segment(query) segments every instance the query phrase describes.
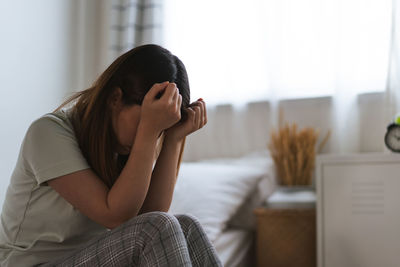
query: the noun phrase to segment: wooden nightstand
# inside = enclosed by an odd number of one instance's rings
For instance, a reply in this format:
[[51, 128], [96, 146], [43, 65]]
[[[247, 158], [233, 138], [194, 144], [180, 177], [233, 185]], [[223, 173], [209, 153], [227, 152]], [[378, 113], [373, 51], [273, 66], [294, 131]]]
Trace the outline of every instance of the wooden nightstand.
[[257, 267], [289, 267], [293, 266], [298, 267], [312, 267], [316, 266], [316, 212], [314, 208], [306, 209], [286, 209], [264, 208], [259, 208], [254, 211], [257, 223], [256, 244]]

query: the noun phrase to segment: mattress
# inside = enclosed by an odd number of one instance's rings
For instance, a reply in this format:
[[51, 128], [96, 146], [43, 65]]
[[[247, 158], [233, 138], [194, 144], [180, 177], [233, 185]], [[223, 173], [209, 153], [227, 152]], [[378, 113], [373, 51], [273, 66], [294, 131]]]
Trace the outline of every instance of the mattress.
[[220, 235], [218, 237], [213, 243], [216, 249], [220, 259], [225, 267], [245, 267], [254, 266], [255, 261], [254, 248], [254, 232], [251, 231], [233, 228], [229, 228]]

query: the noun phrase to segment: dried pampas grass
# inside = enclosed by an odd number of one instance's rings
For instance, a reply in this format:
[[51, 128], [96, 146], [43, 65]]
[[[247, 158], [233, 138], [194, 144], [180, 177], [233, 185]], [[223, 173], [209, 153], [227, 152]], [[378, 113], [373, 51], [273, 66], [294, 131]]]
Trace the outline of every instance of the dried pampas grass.
[[[316, 130], [310, 127], [299, 130], [297, 124], [293, 123], [292, 125], [286, 124], [277, 131], [271, 131], [270, 142], [268, 145], [271, 155], [275, 163], [277, 172], [278, 182], [281, 185], [293, 186], [296, 185], [310, 185], [312, 180], [312, 176], [315, 164], [316, 150], [316, 145], [318, 140], [319, 132]], [[319, 153], [328, 140], [330, 135], [329, 131], [318, 147]]]

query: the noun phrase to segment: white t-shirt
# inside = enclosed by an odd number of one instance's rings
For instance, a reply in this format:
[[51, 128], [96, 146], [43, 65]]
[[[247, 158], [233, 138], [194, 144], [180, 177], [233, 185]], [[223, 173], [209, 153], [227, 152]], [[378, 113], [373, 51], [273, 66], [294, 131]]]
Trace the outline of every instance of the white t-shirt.
[[0, 227], [0, 265], [4, 267], [9, 266], [30, 266], [55, 260], [81, 247], [91, 239], [107, 231], [106, 228], [94, 222], [78, 211], [46, 183], [48, 180], [84, 169], [90, 168], [78, 145], [70, 119], [70, 110], [62, 110], [55, 113], [50, 113], [45, 115], [32, 123], [23, 141], [17, 162], [10, 181], [2, 211]]

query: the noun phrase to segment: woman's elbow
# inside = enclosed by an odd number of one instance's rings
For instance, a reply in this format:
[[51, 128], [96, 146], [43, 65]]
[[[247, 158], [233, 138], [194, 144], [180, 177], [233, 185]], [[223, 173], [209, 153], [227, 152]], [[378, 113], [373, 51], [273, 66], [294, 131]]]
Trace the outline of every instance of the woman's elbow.
[[134, 212], [136, 213], [128, 214], [122, 214], [111, 216], [113, 215], [105, 217], [101, 224], [108, 229], [112, 229], [116, 228], [121, 225], [138, 215], [138, 212]]
[[169, 207], [171, 206], [167, 205], [169, 206], [162, 205], [164, 206], [148, 206], [144, 207], [144, 205], [139, 212], [138, 215], [150, 212], [158, 211], [161, 212], [167, 212], [169, 211]]

